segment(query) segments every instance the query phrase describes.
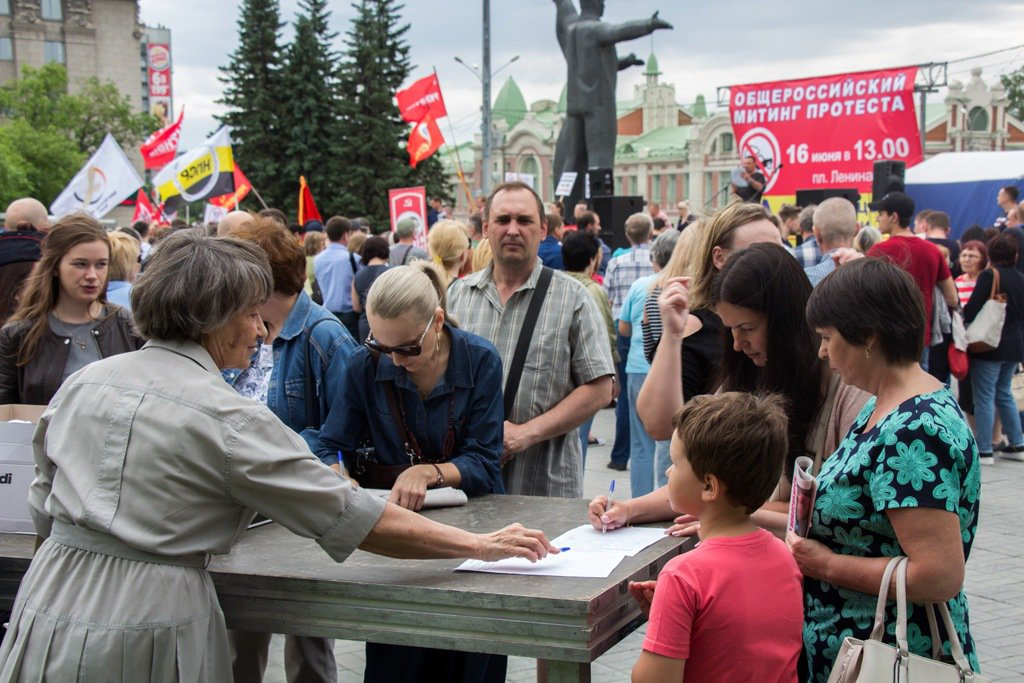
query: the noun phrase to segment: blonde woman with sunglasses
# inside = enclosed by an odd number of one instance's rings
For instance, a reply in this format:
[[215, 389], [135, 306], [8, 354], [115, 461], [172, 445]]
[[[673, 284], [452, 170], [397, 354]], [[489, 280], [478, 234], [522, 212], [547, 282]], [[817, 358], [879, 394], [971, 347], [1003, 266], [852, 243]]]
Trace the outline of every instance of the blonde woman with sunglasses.
[[[342, 388], [321, 431], [318, 455], [327, 465], [341, 459], [348, 475], [363, 487], [391, 489], [390, 502], [411, 510], [421, 510], [428, 488], [451, 487], [463, 490], [469, 497], [503, 492], [499, 463], [503, 443], [502, 369], [500, 357], [492, 344], [483, 338], [459, 329], [446, 311], [444, 276], [434, 265], [420, 261], [411, 265], [394, 267], [381, 274], [370, 288], [365, 306], [371, 334], [349, 360]], [[365, 681], [416, 681], [421, 671], [445, 672], [437, 680], [504, 681], [506, 657], [368, 643]]]

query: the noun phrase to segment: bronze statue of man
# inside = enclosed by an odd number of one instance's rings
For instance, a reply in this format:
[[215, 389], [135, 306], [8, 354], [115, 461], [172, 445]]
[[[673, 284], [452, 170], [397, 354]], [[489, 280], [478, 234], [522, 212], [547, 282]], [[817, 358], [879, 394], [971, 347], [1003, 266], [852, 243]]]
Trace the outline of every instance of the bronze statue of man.
[[564, 171], [578, 171], [577, 181], [565, 205], [572, 207], [583, 194], [583, 183], [587, 169], [591, 167], [613, 167], [617, 132], [616, 99], [617, 71], [644, 63], [632, 53], [623, 59], [617, 57], [616, 44], [651, 34], [655, 30], [672, 28], [671, 24], [659, 18], [657, 12], [650, 18], [613, 25], [600, 21], [604, 11], [604, 0], [580, 0], [581, 12], [577, 13], [572, 0], [554, 0], [556, 7], [556, 34], [567, 63], [567, 114], [556, 145], [554, 164], [556, 184]]

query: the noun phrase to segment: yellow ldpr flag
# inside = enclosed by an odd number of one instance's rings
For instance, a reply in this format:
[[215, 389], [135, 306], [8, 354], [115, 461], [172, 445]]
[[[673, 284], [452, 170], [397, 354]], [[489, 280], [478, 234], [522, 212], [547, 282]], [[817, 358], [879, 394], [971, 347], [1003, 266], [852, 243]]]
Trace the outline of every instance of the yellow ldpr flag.
[[153, 182], [167, 211], [175, 211], [186, 202], [200, 201], [234, 192], [234, 165], [229, 127], [222, 127], [199, 146], [191, 149], [166, 166], [153, 178]]

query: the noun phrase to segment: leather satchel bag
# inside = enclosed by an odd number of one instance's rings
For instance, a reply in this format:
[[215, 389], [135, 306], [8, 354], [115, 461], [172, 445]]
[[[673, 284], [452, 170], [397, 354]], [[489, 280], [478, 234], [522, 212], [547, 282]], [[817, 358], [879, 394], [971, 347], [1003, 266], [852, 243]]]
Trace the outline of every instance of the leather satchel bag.
[[990, 297], [967, 328], [968, 352], [973, 353], [983, 353], [995, 350], [999, 345], [1006, 316], [1006, 294], [999, 291], [1000, 277], [997, 268], [992, 268], [993, 278]]
[[[976, 683], [991, 683], [991, 679], [974, 674], [964, 654], [946, 604], [925, 604], [931, 633], [932, 658], [909, 653], [907, 626], [906, 575], [908, 560], [903, 556], [893, 558], [886, 567], [880, 587], [873, 629], [868, 640], [845, 637], [827, 683], [865, 683], [925, 681], [929, 683], [960, 683], [967, 680]], [[897, 582], [897, 604], [896, 647], [883, 643], [885, 611], [890, 580], [895, 571]], [[953, 664], [940, 661], [942, 640], [939, 635], [935, 614], [935, 607], [939, 611], [946, 633], [949, 634]]]

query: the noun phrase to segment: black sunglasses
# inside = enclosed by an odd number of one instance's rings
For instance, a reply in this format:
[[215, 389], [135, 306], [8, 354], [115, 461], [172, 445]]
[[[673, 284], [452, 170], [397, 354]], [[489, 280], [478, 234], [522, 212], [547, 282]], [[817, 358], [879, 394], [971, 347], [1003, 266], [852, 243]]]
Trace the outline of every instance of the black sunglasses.
[[384, 354], [393, 354], [410, 357], [419, 356], [422, 351], [422, 344], [434, 321], [432, 316], [426, 327], [415, 345], [403, 345], [392, 347], [385, 346], [374, 340], [372, 330], [363, 344], [371, 350]]

